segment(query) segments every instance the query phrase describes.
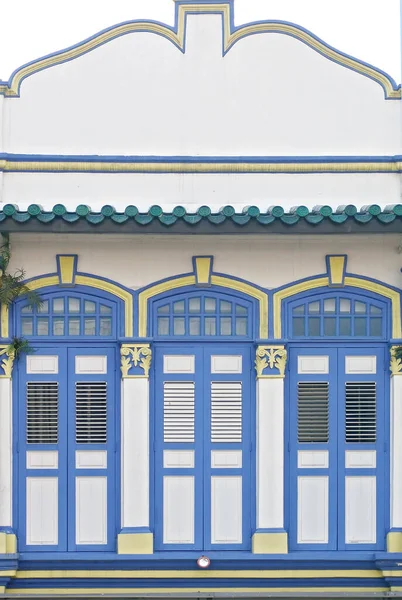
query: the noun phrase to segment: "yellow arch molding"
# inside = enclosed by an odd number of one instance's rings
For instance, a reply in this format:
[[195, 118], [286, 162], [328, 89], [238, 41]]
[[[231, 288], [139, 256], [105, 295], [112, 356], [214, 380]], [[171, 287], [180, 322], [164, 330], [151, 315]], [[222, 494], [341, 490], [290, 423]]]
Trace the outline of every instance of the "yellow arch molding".
[[291, 23], [270, 21], [249, 24], [232, 30], [232, 5], [227, 0], [221, 2], [217, 1], [206, 4], [201, 1], [191, 3], [179, 4], [175, 29], [163, 24], [150, 21], [137, 21], [122, 23], [100, 33], [74, 46], [27, 64], [16, 70], [8, 83], [0, 82], [0, 93], [8, 97], [18, 97], [23, 79], [39, 71], [74, 59], [98, 47], [103, 44], [123, 35], [138, 32], [145, 32], [157, 34], [169, 40], [184, 52], [185, 48], [185, 26], [187, 13], [221, 13], [223, 18], [223, 49], [224, 53], [228, 52], [233, 45], [241, 39], [253, 34], [276, 33], [289, 35], [302, 42], [328, 59], [354, 71], [370, 78], [382, 86], [386, 99], [395, 99], [401, 98], [401, 91], [390, 76], [376, 68], [347, 55], [331, 47], [308, 31]]
[[[263, 339], [268, 338], [268, 297], [266, 293], [248, 283], [225, 276], [211, 274], [211, 284], [241, 292], [258, 300], [259, 304], [260, 328], [259, 337]], [[145, 290], [139, 294], [139, 337], [147, 337], [148, 301], [151, 298], [168, 291], [191, 285], [195, 285], [196, 279], [194, 275], [188, 275], [175, 278], [155, 285]]]
[[[125, 337], [133, 337], [133, 298], [130, 293], [117, 285], [93, 276], [76, 274], [75, 285], [82, 285], [107, 292], [120, 299], [124, 302], [125, 312], [125, 324], [124, 322]], [[37, 278], [27, 283], [28, 287], [33, 290], [37, 290], [48, 287], [59, 285], [59, 279], [58, 275], [51, 275]], [[8, 336], [8, 325], [7, 327], [7, 338]]]
[[[354, 276], [346, 276], [344, 280], [344, 285], [366, 290], [377, 294], [390, 300], [392, 308], [392, 337], [396, 339], [402, 337], [401, 324], [400, 293], [385, 285]], [[328, 276], [308, 280], [292, 285], [275, 293], [273, 297], [274, 323], [274, 335], [275, 339], [282, 339], [282, 301], [294, 295], [317, 288], [326, 287], [329, 283]]]

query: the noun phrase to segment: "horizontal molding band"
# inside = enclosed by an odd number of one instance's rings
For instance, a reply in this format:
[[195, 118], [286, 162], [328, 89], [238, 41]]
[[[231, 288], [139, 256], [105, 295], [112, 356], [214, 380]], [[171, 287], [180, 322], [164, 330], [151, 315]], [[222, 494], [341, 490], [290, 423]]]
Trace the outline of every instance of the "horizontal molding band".
[[256, 174], [260, 173], [273, 174], [356, 173], [402, 173], [402, 156], [306, 156], [252, 157], [146, 156], [112, 156], [11, 154], [1, 153], [0, 158], [0, 172], [9, 173], [119, 173], [168, 174], [176, 173], [225, 174], [231, 173], [244, 174]]

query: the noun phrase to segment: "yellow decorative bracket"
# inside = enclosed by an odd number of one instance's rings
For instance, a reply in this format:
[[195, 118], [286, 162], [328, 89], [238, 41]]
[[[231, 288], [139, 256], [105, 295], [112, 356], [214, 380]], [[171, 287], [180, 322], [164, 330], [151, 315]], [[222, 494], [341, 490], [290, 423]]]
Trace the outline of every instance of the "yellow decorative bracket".
[[[257, 376], [257, 378], [284, 378], [287, 359], [287, 352], [284, 346], [257, 346], [255, 365]], [[271, 371], [265, 372], [268, 368]]]
[[[152, 351], [149, 344], [122, 344], [121, 349], [121, 366], [122, 378], [136, 378], [140, 377], [144, 378], [148, 378], [152, 357]], [[130, 374], [131, 370], [135, 371]]]
[[0, 345], [0, 357], [1, 361], [0, 366], [3, 370], [3, 374], [0, 374], [0, 378], [7, 378], [11, 379], [14, 360], [14, 353], [7, 350], [9, 346], [5, 345]]
[[396, 346], [392, 346], [390, 350], [390, 366], [391, 376], [400, 375], [402, 375], [402, 358], [397, 358], [395, 355], [395, 350], [400, 347]]

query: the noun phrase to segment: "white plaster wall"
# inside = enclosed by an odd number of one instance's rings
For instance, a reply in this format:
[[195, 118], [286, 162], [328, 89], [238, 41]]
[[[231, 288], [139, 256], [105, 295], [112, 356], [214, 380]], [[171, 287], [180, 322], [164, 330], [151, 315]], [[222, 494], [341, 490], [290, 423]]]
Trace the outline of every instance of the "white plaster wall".
[[239, 155], [394, 154], [399, 152], [399, 102], [385, 101], [382, 88], [371, 80], [332, 62], [294, 38], [280, 34], [253, 35], [238, 42], [226, 56], [222, 57], [221, 17], [217, 15], [188, 16], [187, 49], [185, 55], [163, 37], [146, 33], [132, 34], [116, 39], [77, 59], [37, 73], [23, 81], [20, 99], [7, 99], [4, 129], [4, 150], [16, 153], [177, 155]]
[[214, 271], [231, 274], [268, 288], [280, 286], [293, 281], [325, 272], [325, 254], [348, 254], [347, 271], [375, 278], [400, 288], [402, 281], [402, 255], [397, 250], [402, 241], [402, 235], [357, 235], [295, 236], [291, 235], [241, 236], [205, 236], [95, 235], [13, 234], [11, 238], [12, 250], [12, 267], [24, 267], [28, 277], [56, 271], [56, 253], [77, 253], [79, 257], [78, 270], [115, 280], [128, 287], [135, 289], [163, 278], [192, 271], [191, 256], [196, 255], [214, 255]]
[[36, 203], [49, 210], [59, 202], [74, 211], [79, 204], [87, 204], [95, 211], [109, 203], [122, 213], [127, 205], [133, 204], [145, 213], [154, 204], [160, 204], [166, 212], [180, 204], [190, 211], [196, 211], [198, 207], [205, 204], [215, 211], [228, 204], [235, 206], [239, 213], [245, 206], [256, 205], [263, 211], [274, 205], [280, 205], [287, 209], [300, 205], [313, 206], [329, 204], [335, 209], [340, 205], [354, 204], [358, 207], [371, 204], [387, 205], [401, 202], [400, 179], [399, 174], [241, 174], [202, 175], [190, 174], [161, 174], [155, 175], [133, 174], [19, 174], [5, 173], [3, 197], [0, 190], [0, 202], [15, 204], [23, 211], [32, 203]]

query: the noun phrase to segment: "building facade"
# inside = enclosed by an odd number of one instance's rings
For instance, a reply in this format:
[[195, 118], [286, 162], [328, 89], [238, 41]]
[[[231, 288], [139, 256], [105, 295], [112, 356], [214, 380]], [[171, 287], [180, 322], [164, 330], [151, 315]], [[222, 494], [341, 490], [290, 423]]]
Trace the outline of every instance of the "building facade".
[[[75, 46], [25, 65], [0, 85], [0, 211], [2, 286], [7, 286], [6, 275], [24, 269], [27, 290], [38, 292], [42, 304], [33, 307], [29, 292], [1, 305], [0, 446], [0, 507], [1, 585], [4, 596], [214, 596], [385, 596], [402, 594], [402, 385], [401, 262], [402, 242], [400, 86], [382, 71], [333, 48], [295, 23], [268, 21], [235, 27], [233, 0], [177, 0], [174, 27], [151, 21], [133, 21], [114, 26]], [[16, 344], [28, 343], [32, 350], [16, 354]]]

